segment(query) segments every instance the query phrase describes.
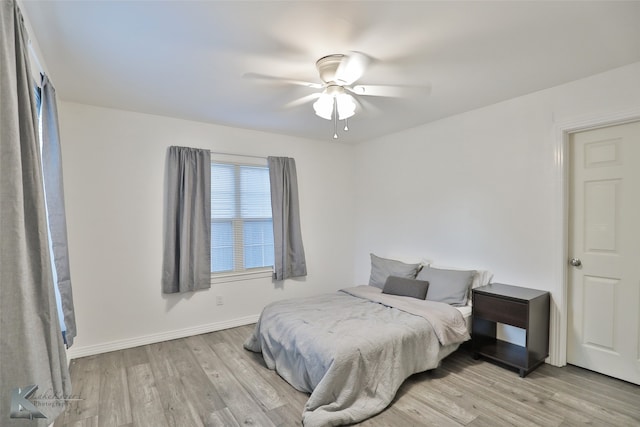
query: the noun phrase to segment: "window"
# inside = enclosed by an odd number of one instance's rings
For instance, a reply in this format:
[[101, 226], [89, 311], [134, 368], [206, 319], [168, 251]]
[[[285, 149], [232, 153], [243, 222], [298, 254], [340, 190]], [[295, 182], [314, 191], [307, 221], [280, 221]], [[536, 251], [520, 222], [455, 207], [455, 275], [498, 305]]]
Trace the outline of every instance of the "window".
[[213, 275], [222, 275], [271, 270], [274, 262], [274, 242], [270, 192], [269, 173], [266, 161], [261, 164], [248, 164], [218, 160], [216, 156], [212, 156], [211, 171], [211, 271]]
[[[51, 230], [49, 222], [49, 213], [45, 202], [46, 217], [47, 221], [47, 231], [49, 247], [49, 254], [51, 262], [51, 266], [58, 317], [60, 326], [65, 344], [67, 343], [66, 334], [66, 325], [64, 319], [64, 314], [60, 292], [58, 284], [58, 277], [55, 262], [56, 262], [54, 254], [52, 237], [51, 236]], [[36, 102], [36, 106], [38, 131], [38, 138], [40, 149], [41, 163], [43, 160], [42, 155], [43, 151], [42, 106], [42, 89], [38, 85], [34, 83], [34, 90]], [[45, 198], [46, 201], [46, 182], [43, 181], [44, 186]], [[43, 171], [43, 180], [44, 178], [44, 169]]]

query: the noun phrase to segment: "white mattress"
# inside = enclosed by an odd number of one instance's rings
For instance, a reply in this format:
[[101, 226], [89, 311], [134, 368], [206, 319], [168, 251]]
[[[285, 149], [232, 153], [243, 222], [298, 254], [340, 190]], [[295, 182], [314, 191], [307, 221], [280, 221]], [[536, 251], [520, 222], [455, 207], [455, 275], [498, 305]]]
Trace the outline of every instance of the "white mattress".
[[457, 309], [461, 312], [465, 320], [467, 328], [470, 334], [471, 332], [471, 323], [472, 307], [469, 305], [465, 306], [459, 307], [454, 307]]

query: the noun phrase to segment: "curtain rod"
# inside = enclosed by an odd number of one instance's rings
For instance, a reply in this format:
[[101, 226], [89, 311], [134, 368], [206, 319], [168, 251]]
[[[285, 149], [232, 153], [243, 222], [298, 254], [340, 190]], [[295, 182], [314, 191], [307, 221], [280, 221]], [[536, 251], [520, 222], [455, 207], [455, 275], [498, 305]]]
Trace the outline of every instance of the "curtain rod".
[[210, 151], [211, 154], [223, 155], [234, 156], [248, 157], [255, 158], [265, 160], [267, 160], [267, 157], [252, 155], [241, 154], [237, 153], [222, 152]]

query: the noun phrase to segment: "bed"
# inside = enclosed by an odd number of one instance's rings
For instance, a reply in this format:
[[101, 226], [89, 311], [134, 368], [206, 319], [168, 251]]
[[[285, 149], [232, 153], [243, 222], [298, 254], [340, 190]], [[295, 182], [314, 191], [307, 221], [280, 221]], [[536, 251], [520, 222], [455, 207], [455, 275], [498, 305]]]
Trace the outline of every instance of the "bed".
[[[302, 412], [302, 422], [305, 427], [344, 425], [359, 422], [384, 410], [391, 402], [401, 384], [412, 374], [436, 368], [442, 359], [457, 349], [461, 343], [469, 339], [469, 322], [471, 310], [467, 296], [471, 287], [482, 285], [488, 279], [476, 271], [466, 271], [472, 275], [465, 290], [464, 304], [453, 305], [449, 303], [421, 298], [424, 282], [438, 295], [436, 283], [442, 280], [420, 280], [420, 264], [413, 271], [405, 272], [392, 268], [375, 278], [376, 265], [372, 254], [372, 273], [369, 285], [351, 287], [332, 293], [275, 302], [264, 308], [253, 332], [243, 345], [248, 350], [262, 353], [266, 366], [273, 369], [296, 389], [311, 394]], [[431, 269], [431, 273], [440, 273], [438, 269]], [[418, 295], [408, 296], [418, 289]], [[425, 297], [431, 291], [424, 290]]]

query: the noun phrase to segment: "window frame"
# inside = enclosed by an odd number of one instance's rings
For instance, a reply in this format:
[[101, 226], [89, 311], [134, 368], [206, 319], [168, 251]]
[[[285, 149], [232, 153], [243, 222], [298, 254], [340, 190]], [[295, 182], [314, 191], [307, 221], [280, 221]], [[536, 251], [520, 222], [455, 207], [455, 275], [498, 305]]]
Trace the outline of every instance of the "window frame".
[[[237, 226], [238, 222], [242, 223], [246, 222], [240, 216], [240, 199], [241, 197], [239, 168], [243, 166], [268, 168], [267, 159], [262, 157], [238, 155], [216, 153], [211, 152], [211, 164], [229, 164], [234, 166], [235, 192], [235, 207], [236, 211], [233, 218], [231, 218], [232, 228], [234, 235], [234, 242], [243, 242], [243, 226]], [[234, 246], [233, 253], [242, 253], [240, 259], [234, 259], [234, 271], [211, 272], [211, 284], [240, 281], [263, 278], [271, 278], [273, 275], [273, 266], [256, 267], [247, 269], [237, 270], [238, 265], [243, 266], [244, 262], [244, 251], [236, 251]], [[228, 222], [230, 219], [220, 219], [219, 222]], [[214, 224], [215, 219], [211, 217], [211, 223]], [[250, 218], [249, 221], [255, 221], [255, 218]], [[271, 222], [274, 218], [271, 214]]]

